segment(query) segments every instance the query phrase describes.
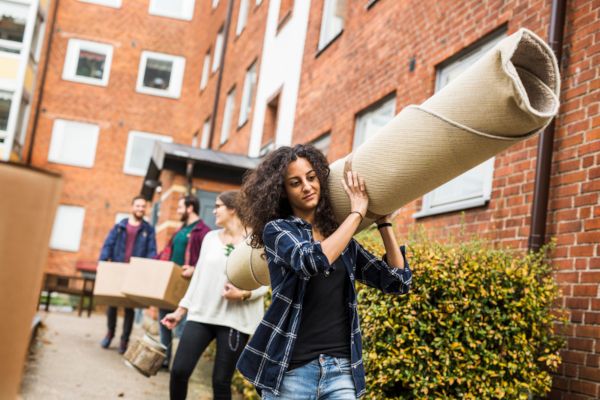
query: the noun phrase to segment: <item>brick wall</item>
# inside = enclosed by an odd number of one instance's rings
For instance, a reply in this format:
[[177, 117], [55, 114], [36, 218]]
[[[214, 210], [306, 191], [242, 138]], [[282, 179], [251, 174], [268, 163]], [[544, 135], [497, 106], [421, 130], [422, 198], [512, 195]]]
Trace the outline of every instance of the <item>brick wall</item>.
[[[391, 93], [395, 93], [397, 112], [408, 104], [421, 102], [434, 93], [436, 66], [496, 29], [506, 25], [509, 34], [524, 26], [547, 38], [551, 2], [518, 0], [508, 1], [491, 0], [478, 2], [394, 1], [379, 0], [369, 9], [362, 6], [348, 7], [343, 33], [322, 52], [317, 52], [322, 12], [321, 2], [312, 5], [294, 131], [294, 142], [307, 142], [331, 130], [330, 161], [351, 152], [357, 113]], [[560, 304], [568, 309], [571, 322], [567, 347], [563, 353], [564, 360], [551, 399], [590, 399], [600, 397], [600, 376], [598, 372], [600, 337], [598, 287], [600, 280], [600, 208], [598, 200], [600, 188], [600, 110], [600, 1], [574, 1], [568, 3], [562, 66], [563, 70], [562, 105], [557, 122], [547, 232], [558, 244], [551, 258], [557, 269], [556, 278], [564, 295]], [[531, 138], [496, 156], [491, 199], [484, 207], [418, 219], [412, 215], [421, 209], [421, 199], [404, 206], [398, 218], [398, 232], [401, 238], [417, 226], [425, 227], [431, 237], [438, 240], [476, 236], [488, 239], [497, 246], [526, 250], [529, 232], [538, 138]], [[414, 56], [416, 67], [411, 73], [408, 65]]]

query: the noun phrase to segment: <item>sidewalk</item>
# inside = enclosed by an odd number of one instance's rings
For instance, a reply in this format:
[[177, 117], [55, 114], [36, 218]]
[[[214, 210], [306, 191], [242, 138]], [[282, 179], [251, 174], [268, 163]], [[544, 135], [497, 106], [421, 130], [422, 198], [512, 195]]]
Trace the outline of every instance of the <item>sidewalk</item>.
[[[141, 400], [168, 399], [169, 373], [162, 371], [150, 378], [145, 377], [125, 364], [121, 355], [117, 353], [118, 335], [109, 349], [105, 350], [98, 345], [105, 332], [106, 317], [102, 314], [95, 313], [90, 317], [77, 317], [76, 313], [49, 312], [41, 314], [44, 326], [38, 332], [33, 351], [29, 356], [25, 370], [22, 387], [22, 400], [44, 399], [48, 400], [89, 399], [116, 399], [120, 398]], [[196, 399], [212, 399], [212, 390], [202, 382], [210, 382], [211, 368], [201, 361], [193, 376], [188, 397]], [[131, 339], [141, 336], [144, 331], [135, 324]], [[117, 334], [120, 335], [122, 320], [119, 316]]]

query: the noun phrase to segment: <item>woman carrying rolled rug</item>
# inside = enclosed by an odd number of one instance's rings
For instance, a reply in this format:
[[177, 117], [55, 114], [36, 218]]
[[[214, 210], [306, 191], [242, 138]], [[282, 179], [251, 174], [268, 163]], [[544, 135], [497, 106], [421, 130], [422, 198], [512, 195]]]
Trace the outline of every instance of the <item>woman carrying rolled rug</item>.
[[376, 221], [387, 253], [382, 261], [368, 252], [352, 238], [367, 211], [368, 199], [364, 179], [351, 171], [341, 183], [349, 198], [353, 210], [340, 225], [335, 221], [331, 206], [328, 184], [329, 167], [325, 156], [312, 145], [298, 145], [292, 147], [282, 147], [270, 153], [254, 172], [246, 178], [242, 188], [242, 208], [244, 223], [252, 229], [252, 246], [265, 246], [272, 287], [272, 303], [238, 361], [238, 369], [261, 393], [263, 399], [354, 399], [366, 393], [359, 322], [356, 298], [355, 279], [388, 293], [401, 294], [409, 292], [412, 275], [404, 256], [404, 247], [398, 247], [391, 225], [391, 215]]
[[237, 214], [239, 191], [227, 191], [217, 197], [214, 212], [216, 219], [216, 225], [224, 229], [210, 231], [205, 237], [196, 268], [186, 294], [175, 311], [165, 316], [160, 322], [169, 329], [174, 329], [186, 313], [187, 319], [173, 363], [170, 378], [170, 399], [185, 399], [187, 395], [188, 381], [200, 357], [211, 341], [216, 339], [217, 346], [212, 381], [214, 399], [231, 399], [231, 382], [237, 360], [247, 341], [264, 314], [263, 297], [267, 290], [266, 286], [253, 291], [240, 290], [228, 282], [225, 273], [227, 257], [234, 246], [244, 239], [245, 230]]

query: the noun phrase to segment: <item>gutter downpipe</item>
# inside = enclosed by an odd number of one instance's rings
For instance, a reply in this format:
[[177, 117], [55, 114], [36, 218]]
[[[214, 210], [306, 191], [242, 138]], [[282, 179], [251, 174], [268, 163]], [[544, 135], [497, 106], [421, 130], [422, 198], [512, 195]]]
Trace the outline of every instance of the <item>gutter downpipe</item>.
[[216, 118], [220, 96], [226, 55], [229, 34], [229, 30], [231, 23], [232, 14], [233, 10], [233, 0], [228, 0], [228, 8], [227, 15], [224, 27], [223, 40], [223, 46], [219, 68], [219, 72], [216, 86], [216, 90], [214, 102], [213, 107], [213, 111], [211, 115], [210, 130], [208, 145], [208, 148], [211, 149], [213, 140], [216, 123]]
[[[556, 118], [555, 118], [540, 136], [539, 140], [536, 167], [536, 178], [534, 184], [531, 225], [528, 247], [529, 251], [537, 251], [545, 244], [546, 226], [548, 211], [548, 203], [553, 151], [553, 146]], [[567, 0], [552, 0], [551, 17], [549, 29], [548, 40], [550, 46], [557, 57], [559, 68], [560, 70], [564, 33], [564, 28], [566, 16], [566, 8]]]
[[39, 89], [40, 90], [33, 118], [33, 124], [31, 130], [31, 137], [29, 142], [29, 146], [27, 150], [27, 156], [25, 162], [28, 166], [32, 164], [32, 155], [35, 142], [37, 128], [43, 97], [45, 83], [53, 40], [55, 26], [60, 0], [55, 0], [54, 8], [52, 11], [52, 15], [48, 30], [48, 39], [44, 62], [40, 80]]

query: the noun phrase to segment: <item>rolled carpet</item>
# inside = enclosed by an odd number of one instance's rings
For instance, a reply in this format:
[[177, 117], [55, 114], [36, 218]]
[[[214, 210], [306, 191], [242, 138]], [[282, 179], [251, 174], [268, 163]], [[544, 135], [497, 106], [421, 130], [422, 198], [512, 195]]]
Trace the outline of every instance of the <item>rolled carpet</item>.
[[[464, 72], [421, 105], [412, 105], [405, 108], [385, 126], [353, 153], [331, 164], [329, 182], [334, 212], [338, 221], [343, 221], [350, 212], [350, 203], [340, 182], [346, 171], [353, 170], [365, 178], [369, 200], [369, 211], [359, 230], [364, 229], [380, 216], [388, 214], [474, 167], [516, 143], [541, 131], [549, 124], [559, 109], [560, 76], [556, 59], [550, 47], [539, 37], [527, 29], [521, 29], [500, 42]], [[248, 268], [248, 261], [228, 265], [228, 275], [233, 279], [240, 274], [233, 270]], [[247, 280], [232, 281], [233, 285], [246, 289], [255, 288], [254, 283]], [[264, 259], [262, 265], [253, 267], [268, 269]]]

